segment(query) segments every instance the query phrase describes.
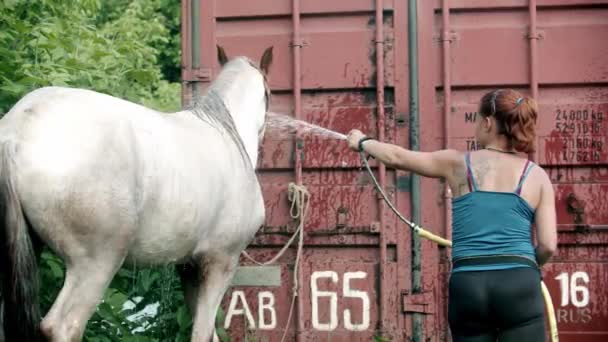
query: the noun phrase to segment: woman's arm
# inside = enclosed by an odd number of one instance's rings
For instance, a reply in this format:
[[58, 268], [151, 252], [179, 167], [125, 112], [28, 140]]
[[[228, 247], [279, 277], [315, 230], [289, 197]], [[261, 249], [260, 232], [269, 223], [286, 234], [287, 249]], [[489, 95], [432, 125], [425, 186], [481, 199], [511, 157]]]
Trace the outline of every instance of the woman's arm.
[[[382, 143], [376, 140], [366, 140], [361, 145], [364, 151], [368, 153], [379, 161], [392, 168], [414, 172], [423, 176], [436, 178], [443, 177], [447, 177], [452, 174], [455, 166], [462, 162], [462, 157], [460, 152], [453, 150], [443, 150], [432, 152], [423, 152], [411, 151], [392, 144]], [[352, 130], [348, 137], [350, 147], [357, 152], [359, 149], [359, 141], [365, 137], [360, 131]]]
[[555, 252], [557, 248], [556, 212], [555, 205], [555, 196], [552, 184], [547, 174], [543, 172], [543, 178], [541, 190], [541, 196], [539, 204], [535, 212], [535, 222], [537, 239], [536, 256], [538, 264], [541, 265], [545, 264]]

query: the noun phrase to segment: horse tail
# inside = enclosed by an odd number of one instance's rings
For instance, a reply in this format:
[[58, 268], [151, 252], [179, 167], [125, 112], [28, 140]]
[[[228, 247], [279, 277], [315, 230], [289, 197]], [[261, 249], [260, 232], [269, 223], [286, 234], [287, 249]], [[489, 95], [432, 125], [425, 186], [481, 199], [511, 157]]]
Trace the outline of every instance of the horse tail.
[[5, 337], [7, 341], [43, 341], [39, 330], [40, 316], [38, 297], [38, 277], [37, 262], [33, 244], [29, 232], [29, 226], [25, 217], [17, 194], [14, 156], [16, 151], [15, 144], [10, 141], [0, 142], [0, 239], [4, 239], [4, 243], [0, 247], [0, 266], [2, 270], [2, 291], [4, 303], [3, 322]]

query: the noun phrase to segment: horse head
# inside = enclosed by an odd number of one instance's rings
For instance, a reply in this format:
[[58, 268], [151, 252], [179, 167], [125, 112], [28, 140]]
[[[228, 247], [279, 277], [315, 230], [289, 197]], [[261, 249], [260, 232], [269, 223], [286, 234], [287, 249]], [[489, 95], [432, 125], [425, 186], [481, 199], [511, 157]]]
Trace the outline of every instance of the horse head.
[[[268, 47], [263, 53], [258, 65], [246, 56], [240, 56], [229, 59], [223, 47], [217, 45], [218, 60], [223, 70], [234, 66], [234, 68], [248, 68], [248, 71], [254, 71], [254, 74], [249, 73], [254, 80], [249, 88], [245, 91], [251, 95], [247, 108], [249, 109], [248, 120], [253, 116], [258, 139], [258, 145], [262, 141], [265, 131], [266, 115], [269, 109], [271, 92], [267, 80], [268, 73], [273, 60], [273, 47]], [[244, 93], [236, 95], [243, 100], [246, 94]]]

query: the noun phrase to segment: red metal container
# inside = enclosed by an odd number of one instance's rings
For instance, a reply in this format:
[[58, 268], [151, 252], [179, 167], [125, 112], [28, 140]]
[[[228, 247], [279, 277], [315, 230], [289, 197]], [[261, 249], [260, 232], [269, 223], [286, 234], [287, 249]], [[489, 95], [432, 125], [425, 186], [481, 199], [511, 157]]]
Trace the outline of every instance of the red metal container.
[[[246, 55], [256, 59], [267, 46], [274, 45], [274, 61], [269, 78], [273, 93], [272, 110], [343, 133], [355, 127], [386, 141], [427, 151], [445, 148], [474, 149], [473, 130], [478, 101], [484, 92], [499, 87], [513, 87], [536, 98], [540, 106], [538, 152], [530, 157], [547, 170], [556, 188], [560, 253], [544, 269], [544, 278], [555, 305], [561, 341], [608, 341], [608, 221], [608, 0], [419, 0], [416, 4], [403, 0], [305, 0], [212, 1], [182, 0], [184, 105], [203, 92], [218, 70], [215, 45], [222, 45], [229, 55]], [[408, 228], [397, 221], [380, 200], [368, 176], [360, 168], [359, 155], [349, 151], [343, 141], [298, 132], [295, 136], [269, 129], [259, 159], [259, 174], [267, 206], [267, 221], [248, 250], [257, 259], [267, 260], [276, 254], [298, 226], [289, 214], [288, 183], [303, 184], [312, 195], [304, 230], [304, 243], [291, 323], [286, 326], [294, 293], [293, 274], [296, 249], [292, 248], [274, 265], [259, 267], [245, 261], [222, 305], [226, 316], [222, 323], [235, 341], [279, 341], [287, 328], [286, 341], [371, 341], [375, 335], [393, 341], [449, 341], [447, 318], [447, 281], [449, 274], [449, 251], [423, 240], [419, 251]], [[405, 217], [420, 214], [420, 225], [450, 239], [450, 194], [439, 180], [422, 179], [418, 188], [408, 174], [374, 165], [384, 187]]]

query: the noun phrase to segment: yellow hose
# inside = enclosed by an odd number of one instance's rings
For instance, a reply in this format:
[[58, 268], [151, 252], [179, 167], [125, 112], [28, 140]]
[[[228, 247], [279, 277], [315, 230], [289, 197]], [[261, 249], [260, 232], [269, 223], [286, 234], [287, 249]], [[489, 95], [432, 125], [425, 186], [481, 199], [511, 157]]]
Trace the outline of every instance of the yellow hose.
[[417, 225], [414, 229], [414, 230], [418, 235], [434, 242], [441, 246], [446, 247], [452, 247], [452, 242], [449, 240], [445, 239], [426, 230], [418, 226]]
[[[550, 334], [552, 342], [558, 342], [559, 338], [556, 319], [554, 308], [550, 294], [544, 282], [541, 280], [541, 288], [543, 295], [545, 303], [546, 310], [549, 322]], [[432, 233], [418, 226], [414, 226], [414, 231], [420, 236], [436, 243], [441, 246], [446, 247], [452, 247], [452, 242], [439, 236]]]
[[559, 338], [555, 313], [553, 304], [548, 290], [544, 282], [541, 280], [541, 287], [545, 302], [546, 309], [549, 321], [550, 333], [551, 337], [551, 341], [558, 342]]

